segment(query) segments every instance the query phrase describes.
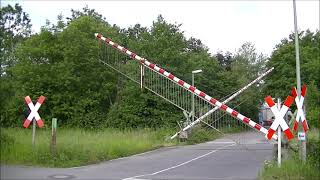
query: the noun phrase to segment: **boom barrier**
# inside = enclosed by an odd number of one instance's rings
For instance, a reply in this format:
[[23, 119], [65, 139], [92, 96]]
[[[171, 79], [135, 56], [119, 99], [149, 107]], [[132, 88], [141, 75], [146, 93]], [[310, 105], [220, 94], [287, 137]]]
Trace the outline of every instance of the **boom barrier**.
[[[95, 37], [109, 45], [128, 56], [130, 56], [130, 58], [138, 61], [143, 65], [151, 70], [156, 72], [163, 76], [172, 81], [181, 87], [182, 87], [198, 97], [204, 100], [213, 106], [215, 106], [220, 109], [224, 111], [230, 115], [235, 118], [252, 128], [267, 135], [268, 134], [268, 130], [240, 113], [224, 104], [219, 101], [196, 88], [196, 87], [192, 86], [184, 81], [175, 76], [171, 73], [152, 63], [146, 59], [127, 49], [114, 42], [109, 38], [102, 36], [101, 34], [95, 33]], [[271, 137], [274, 139], [277, 139], [277, 136], [275, 134]]]

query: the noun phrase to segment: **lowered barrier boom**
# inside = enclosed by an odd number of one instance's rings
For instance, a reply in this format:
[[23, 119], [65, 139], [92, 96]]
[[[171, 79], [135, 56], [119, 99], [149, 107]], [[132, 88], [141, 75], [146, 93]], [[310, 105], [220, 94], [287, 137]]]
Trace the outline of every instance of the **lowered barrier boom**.
[[[234, 110], [223, 103], [220, 102], [214, 98], [201, 91], [195, 87], [187, 83], [168, 72], [144, 58], [139, 56], [138, 55], [123, 47], [114, 42], [109, 38], [107, 38], [101, 35], [102, 34], [95, 33], [95, 37], [116, 49], [131, 57], [133, 59], [137, 60], [146, 67], [160, 74], [174, 82], [178, 85], [186, 89], [195, 95], [211, 104], [211, 105], [216, 106], [230, 115], [236, 118], [247, 125], [266, 135], [268, 134], [268, 130], [257, 123], [253, 121], [247, 117]], [[277, 140], [277, 137], [274, 133], [273, 138]]]

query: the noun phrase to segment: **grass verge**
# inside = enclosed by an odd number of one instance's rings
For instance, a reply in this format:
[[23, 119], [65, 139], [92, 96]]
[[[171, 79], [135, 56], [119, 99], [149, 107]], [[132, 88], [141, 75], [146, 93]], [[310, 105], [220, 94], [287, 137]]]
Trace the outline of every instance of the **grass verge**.
[[[283, 161], [280, 168], [278, 168], [277, 162], [273, 161], [272, 162], [266, 161], [263, 171], [259, 175], [259, 180], [272, 180], [270, 179], [285, 180], [289, 179], [296, 180], [316, 180], [320, 179], [320, 164], [319, 160], [320, 154], [320, 148], [319, 133], [317, 129], [314, 129], [308, 132], [307, 151], [307, 160], [304, 164], [299, 158], [298, 150], [289, 151], [290, 159]], [[298, 147], [297, 143], [300, 143], [296, 139], [290, 142], [291, 146]]]
[[165, 146], [170, 146], [178, 143], [175, 141], [165, 141], [165, 136], [169, 134], [169, 130], [163, 129], [154, 130], [148, 129], [144, 129], [128, 131], [122, 131], [111, 129], [107, 129], [98, 131], [75, 129], [58, 129], [57, 134], [57, 152], [55, 157], [50, 152], [51, 131], [47, 130], [37, 129], [36, 134], [36, 143], [34, 149], [31, 142], [32, 130], [28, 129], [15, 128], [5, 129], [1, 128], [1, 163], [8, 164], [16, 164], [31, 165], [51, 167], [69, 167], [95, 163], [101, 161], [113, 159], [143, 152]]
[[263, 172], [258, 179], [263, 180], [275, 180], [273, 179], [282, 180], [289, 180], [287, 179], [294, 180], [316, 180], [320, 179], [320, 174], [319, 170], [314, 164], [310, 163], [302, 163], [298, 157], [291, 157], [291, 158], [285, 161], [281, 164], [281, 168], [278, 168], [278, 167], [276, 162], [266, 162], [265, 165]]
[[1, 128], [0, 138], [1, 146], [1, 164], [24, 165], [40, 166], [49, 167], [70, 167], [86, 165], [108, 160], [127, 156], [155, 149], [161, 147], [177, 145], [192, 144], [203, 142], [214, 139], [218, 137], [215, 132], [201, 129], [194, 129], [192, 134], [187, 142], [181, 143], [176, 140], [171, 141], [167, 140], [174, 131], [171, 129], [142, 129], [121, 131], [113, 129], [107, 129], [95, 131], [93, 130], [71, 129], [65, 129], [61, 128], [57, 130], [57, 152], [54, 157], [50, 152], [51, 130], [45, 129], [37, 129], [36, 134], [36, 143], [33, 149], [31, 140], [32, 136], [32, 129], [12, 128]]

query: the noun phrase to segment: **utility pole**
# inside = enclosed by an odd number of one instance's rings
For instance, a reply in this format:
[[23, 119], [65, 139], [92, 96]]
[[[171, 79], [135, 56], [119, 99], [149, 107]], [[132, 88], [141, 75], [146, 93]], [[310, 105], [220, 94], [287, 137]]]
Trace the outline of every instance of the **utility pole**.
[[[300, 67], [299, 50], [299, 44], [297, 22], [296, 4], [296, 2], [297, 1], [293, 0], [294, 19], [294, 23], [295, 37], [295, 43], [296, 61], [296, 69], [297, 87], [298, 94], [299, 100], [301, 97], [301, 86], [300, 71]], [[304, 140], [306, 141], [301, 141], [300, 157], [302, 161], [306, 162], [306, 147], [307, 135], [305, 134], [306, 139]]]

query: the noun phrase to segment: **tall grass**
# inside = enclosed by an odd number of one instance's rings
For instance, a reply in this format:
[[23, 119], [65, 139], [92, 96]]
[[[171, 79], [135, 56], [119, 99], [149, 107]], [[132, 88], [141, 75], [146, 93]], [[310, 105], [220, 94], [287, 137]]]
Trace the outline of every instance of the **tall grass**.
[[95, 130], [71, 129], [57, 129], [57, 153], [53, 156], [50, 151], [51, 130], [47, 129], [37, 129], [36, 134], [36, 140], [35, 147], [32, 146], [32, 129], [12, 128], [1, 128], [0, 138], [1, 146], [1, 163], [6, 164], [13, 164], [52, 167], [70, 167], [91, 164], [103, 161], [131, 155], [147, 151], [166, 146], [192, 144], [203, 142], [217, 138], [218, 136], [216, 132], [212, 130], [206, 130], [198, 128], [193, 129], [188, 141], [182, 143], [177, 140], [169, 140], [169, 138], [175, 130], [171, 129], [139, 129], [122, 131], [114, 129]]
[[[320, 180], [320, 170], [319, 172], [320, 164], [319, 162], [320, 158], [320, 147], [319, 132], [317, 129], [313, 129], [308, 132], [307, 155], [307, 160], [305, 163], [300, 160], [298, 150], [293, 151], [289, 151], [290, 159], [283, 161], [280, 168], [278, 167], [277, 162], [272, 162], [266, 161], [265, 166], [263, 170], [259, 175], [259, 179], [264, 180], [274, 179], [285, 180], [289, 179], [298, 180]], [[292, 140], [294, 141], [290, 141], [291, 146], [298, 147], [298, 143], [297, 139]]]
[[31, 140], [32, 136], [32, 129], [27, 129], [15, 128], [5, 129], [1, 128], [1, 163], [10, 164], [19, 164], [52, 167], [65, 167], [78, 166], [95, 163], [100, 161], [113, 159], [139, 153], [161, 147], [175, 145], [178, 141], [165, 141], [166, 136], [173, 132], [172, 130], [162, 129], [155, 130], [147, 129], [121, 131], [112, 129], [107, 129], [98, 131], [75, 129], [58, 129], [57, 134], [57, 152], [54, 157], [50, 152], [51, 130], [45, 130], [37, 129], [36, 134], [36, 144], [33, 148]]
[[283, 180], [289, 180], [287, 179], [294, 180], [319, 180], [320, 178], [320, 172], [319, 170], [314, 164], [310, 163], [302, 163], [296, 155], [295, 157], [291, 157], [290, 159], [285, 161], [281, 164], [281, 168], [278, 168], [278, 166], [276, 162], [266, 162], [265, 165], [263, 172], [260, 174], [259, 179], [262, 180], [270, 180], [274, 179]]

